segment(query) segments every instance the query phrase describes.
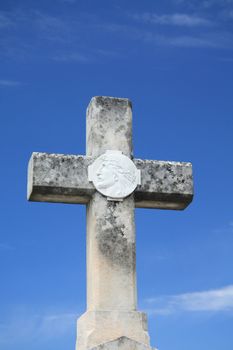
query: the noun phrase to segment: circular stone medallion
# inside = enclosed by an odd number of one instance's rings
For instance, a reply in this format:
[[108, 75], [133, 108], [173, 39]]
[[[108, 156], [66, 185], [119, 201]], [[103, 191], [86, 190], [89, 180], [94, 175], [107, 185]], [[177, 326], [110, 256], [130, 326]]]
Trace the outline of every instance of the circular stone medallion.
[[131, 159], [124, 155], [119, 151], [106, 151], [103, 155], [99, 156], [88, 168], [88, 175], [89, 181], [92, 181], [96, 189], [110, 200], [120, 200], [131, 194], [136, 188], [139, 183], [140, 185], [140, 170], [138, 170], [134, 164]]

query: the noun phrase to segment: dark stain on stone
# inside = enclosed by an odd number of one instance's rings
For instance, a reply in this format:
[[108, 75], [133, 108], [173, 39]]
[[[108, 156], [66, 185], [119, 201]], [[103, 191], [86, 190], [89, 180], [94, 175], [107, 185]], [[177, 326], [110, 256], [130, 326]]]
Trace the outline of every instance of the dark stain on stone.
[[120, 133], [121, 132], [125, 129], [124, 125], [120, 125], [116, 130], [116, 133]]
[[126, 232], [127, 228], [124, 223], [118, 224], [116, 215], [114, 215], [116, 206], [120, 205], [116, 202], [112, 202], [109, 204], [108, 213], [105, 218], [100, 218], [97, 223], [98, 241], [98, 245], [99, 249], [104, 256], [108, 259], [111, 264], [120, 266], [121, 268], [130, 269], [135, 268], [135, 243], [128, 241]]
[[108, 109], [112, 109], [113, 107], [118, 108], [125, 108], [128, 106], [132, 107], [131, 106], [131, 101], [125, 98], [117, 98], [105, 96], [97, 96], [93, 99], [95, 99], [97, 105], [101, 105], [103, 108]]

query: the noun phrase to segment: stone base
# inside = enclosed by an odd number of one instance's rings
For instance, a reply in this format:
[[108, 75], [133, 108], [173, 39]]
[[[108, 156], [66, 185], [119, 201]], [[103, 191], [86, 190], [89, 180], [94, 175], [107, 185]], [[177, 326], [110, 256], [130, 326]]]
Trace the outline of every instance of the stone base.
[[[122, 349], [126, 350], [127, 348], [138, 350], [150, 350], [150, 341], [147, 328], [147, 318], [145, 313], [134, 311], [88, 311], [79, 318], [77, 323], [78, 331], [76, 350], [85, 350], [95, 348], [102, 346], [111, 349], [115, 348], [118, 341], [119, 343], [121, 338], [123, 341]], [[130, 348], [129, 342], [137, 344]]]
[[90, 348], [90, 350], [155, 350], [157, 349], [153, 349], [149, 346], [138, 342], [123, 336], [112, 341], [95, 346], [97, 347]]

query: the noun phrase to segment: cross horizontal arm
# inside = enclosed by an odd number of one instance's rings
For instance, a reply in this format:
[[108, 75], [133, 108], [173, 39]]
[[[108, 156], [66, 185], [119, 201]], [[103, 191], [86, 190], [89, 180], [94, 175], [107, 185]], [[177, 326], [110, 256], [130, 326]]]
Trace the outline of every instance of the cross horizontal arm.
[[193, 198], [193, 187], [192, 164], [188, 162], [175, 162], [152, 160], [148, 160], [134, 159], [134, 163], [137, 168], [141, 170], [141, 186], [138, 186], [135, 192], [135, 206], [140, 208], [149, 208], [168, 209], [181, 210], [186, 208], [191, 202]]
[[28, 183], [27, 196], [30, 201], [54, 202], [69, 203], [86, 204], [91, 196], [95, 191], [93, 184], [88, 181], [87, 168], [94, 160], [90, 157], [79, 155], [73, 155], [53, 154], [33, 152], [28, 165]]
[[[76, 155], [50, 154], [44, 153], [33, 153], [29, 162], [28, 173], [28, 199], [32, 201], [40, 201], [87, 204], [94, 193], [96, 191], [92, 183], [88, 181], [88, 166], [95, 160], [91, 157]], [[171, 162], [134, 159], [135, 166], [141, 170], [141, 184], [135, 191], [135, 207], [168, 209], [184, 209], [192, 200], [193, 194], [192, 168], [191, 163]]]

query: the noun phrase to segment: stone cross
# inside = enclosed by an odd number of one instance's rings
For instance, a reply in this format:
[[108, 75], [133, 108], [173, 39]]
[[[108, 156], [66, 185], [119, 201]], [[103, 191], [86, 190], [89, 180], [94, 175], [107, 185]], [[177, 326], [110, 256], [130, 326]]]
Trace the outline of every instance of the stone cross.
[[132, 113], [131, 104], [128, 99], [107, 97], [93, 97], [87, 110], [86, 147], [87, 156], [39, 153], [33, 153], [29, 162], [28, 175], [28, 200], [35, 201], [87, 204], [87, 310], [78, 321], [77, 350], [95, 349], [150, 350], [149, 334], [148, 336], [146, 314], [137, 311], [137, 300], [135, 254], [135, 236], [134, 207], [169, 209], [181, 210], [185, 208], [192, 201], [193, 193], [192, 168], [190, 163], [134, 159], [132, 155]]

